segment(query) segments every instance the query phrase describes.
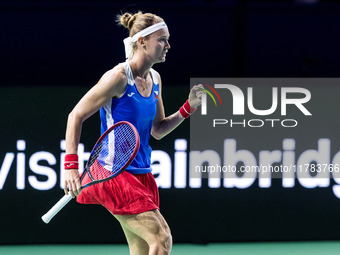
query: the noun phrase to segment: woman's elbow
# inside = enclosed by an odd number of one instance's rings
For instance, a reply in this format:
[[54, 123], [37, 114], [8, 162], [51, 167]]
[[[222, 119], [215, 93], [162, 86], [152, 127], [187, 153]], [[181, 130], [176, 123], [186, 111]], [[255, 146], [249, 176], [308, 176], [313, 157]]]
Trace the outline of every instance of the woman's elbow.
[[78, 111], [75, 109], [74, 109], [69, 113], [68, 118], [68, 122], [73, 123], [81, 123], [81, 124], [83, 123], [85, 119], [83, 115]]
[[156, 140], [160, 140], [165, 136], [161, 134], [161, 133], [154, 130], [152, 130], [151, 134]]

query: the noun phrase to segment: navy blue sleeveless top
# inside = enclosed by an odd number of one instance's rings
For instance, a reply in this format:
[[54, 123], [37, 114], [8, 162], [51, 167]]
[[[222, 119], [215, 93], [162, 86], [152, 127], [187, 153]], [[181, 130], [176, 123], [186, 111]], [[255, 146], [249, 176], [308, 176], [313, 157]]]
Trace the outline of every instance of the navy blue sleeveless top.
[[152, 150], [149, 144], [149, 140], [151, 135], [152, 124], [156, 114], [157, 105], [159, 90], [159, 83], [157, 74], [152, 68], [150, 71], [153, 82], [153, 86], [151, 94], [149, 97], [144, 97], [139, 93], [135, 83], [131, 69], [127, 61], [121, 64], [123, 64], [128, 80], [125, 93], [119, 98], [114, 98], [100, 109], [101, 127], [101, 133], [103, 133], [111, 126], [120, 121], [127, 121], [133, 124], [138, 131], [140, 138], [140, 148], [134, 160], [127, 169], [126, 171], [136, 174], [141, 174], [151, 172], [151, 152]]

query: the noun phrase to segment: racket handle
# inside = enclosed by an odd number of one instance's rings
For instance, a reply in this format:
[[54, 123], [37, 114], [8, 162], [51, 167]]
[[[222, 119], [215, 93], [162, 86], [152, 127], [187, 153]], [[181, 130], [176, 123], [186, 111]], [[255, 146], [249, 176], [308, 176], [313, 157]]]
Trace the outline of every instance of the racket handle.
[[47, 225], [53, 217], [71, 200], [72, 200], [72, 197], [69, 193], [68, 195], [64, 195], [48, 212], [44, 215], [43, 214], [42, 219]]

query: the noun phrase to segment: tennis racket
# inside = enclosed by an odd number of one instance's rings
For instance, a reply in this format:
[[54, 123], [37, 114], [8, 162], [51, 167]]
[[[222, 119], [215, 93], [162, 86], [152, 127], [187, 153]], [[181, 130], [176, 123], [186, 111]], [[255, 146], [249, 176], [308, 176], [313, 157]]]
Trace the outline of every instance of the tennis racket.
[[[124, 121], [115, 124], [102, 134], [92, 149], [89, 159], [81, 176], [81, 181], [83, 180], [86, 174], [87, 174], [91, 181], [83, 185], [81, 188], [82, 189], [92, 186], [92, 185], [106, 181], [115, 177], [124, 171], [134, 159], [139, 149], [140, 142], [138, 133], [135, 127], [131, 123]], [[61, 198], [46, 214], [42, 216], [42, 220], [47, 224], [72, 198], [70, 194], [68, 194]]]

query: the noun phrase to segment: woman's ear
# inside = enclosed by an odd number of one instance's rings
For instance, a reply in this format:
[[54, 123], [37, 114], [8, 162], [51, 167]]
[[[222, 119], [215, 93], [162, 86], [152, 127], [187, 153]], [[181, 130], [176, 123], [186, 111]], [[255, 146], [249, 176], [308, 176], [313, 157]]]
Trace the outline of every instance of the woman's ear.
[[143, 37], [139, 37], [137, 41], [141, 46], [143, 49], [147, 49], [146, 48], [145, 38]]

